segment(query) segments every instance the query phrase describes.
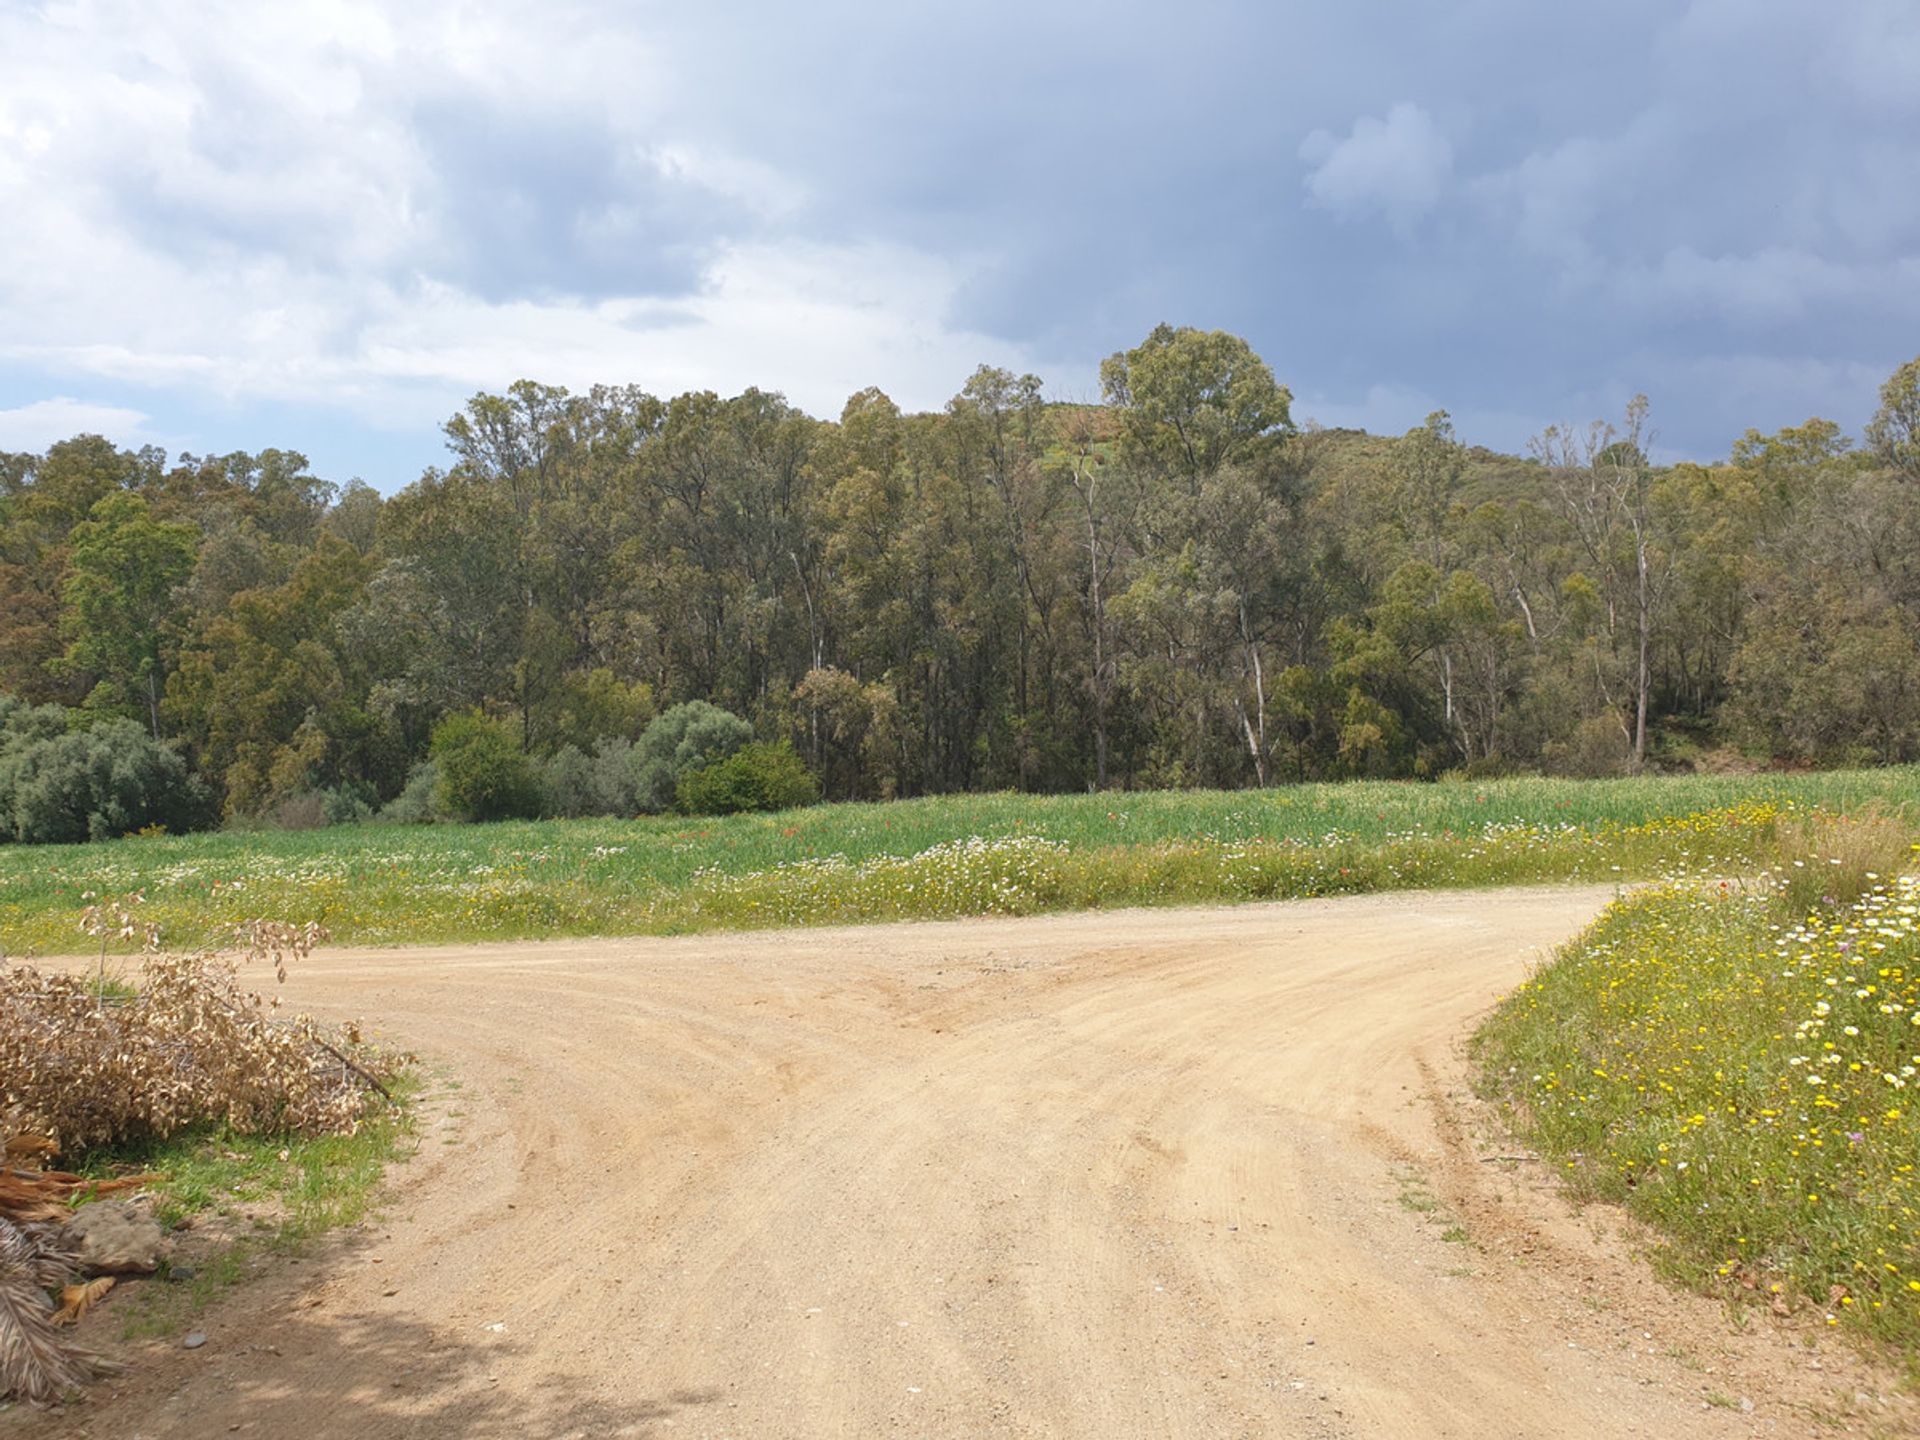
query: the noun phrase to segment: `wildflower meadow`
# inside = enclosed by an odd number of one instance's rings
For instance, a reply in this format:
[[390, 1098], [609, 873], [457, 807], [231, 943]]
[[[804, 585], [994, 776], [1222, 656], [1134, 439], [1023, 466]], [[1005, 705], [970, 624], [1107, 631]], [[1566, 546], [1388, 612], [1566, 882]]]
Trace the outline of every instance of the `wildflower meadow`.
[[1504, 1003], [1476, 1039], [1487, 1088], [1504, 1103], [1518, 1133], [1538, 1146], [1581, 1193], [1621, 1203], [1657, 1228], [1664, 1266], [1686, 1280], [1911, 1349], [1920, 1338], [1920, 993], [1920, 878], [1904, 872], [1915, 859], [1903, 830], [1897, 844], [1883, 838], [1877, 859], [1845, 844], [1845, 825], [1831, 822], [1803, 853], [1746, 882], [1692, 875], [1629, 893]]
[[427, 826], [369, 826], [133, 838], [96, 844], [0, 848], [0, 949], [16, 955], [85, 949], [72, 920], [88, 895], [140, 895], [143, 915], [175, 946], [212, 941], [268, 903], [276, 914], [324, 924], [342, 945], [652, 933], [1262, 899], [1503, 883], [1638, 880], [1703, 867], [1741, 874], [1770, 859], [1781, 818], [1878, 806], [1899, 811], [1920, 797], [1920, 769], [1604, 781], [1508, 780], [1476, 784], [1371, 782], [1232, 792], [957, 796], [699, 820], [672, 817]]

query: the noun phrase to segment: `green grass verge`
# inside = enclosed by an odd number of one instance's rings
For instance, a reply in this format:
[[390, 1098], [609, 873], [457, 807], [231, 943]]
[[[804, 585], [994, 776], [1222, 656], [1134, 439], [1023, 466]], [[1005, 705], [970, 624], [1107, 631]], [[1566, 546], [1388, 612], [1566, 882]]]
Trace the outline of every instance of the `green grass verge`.
[[0, 847], [0, 946], [15, 955], [85, 950], [74, 920], [85, 893], [142, 892], [170, 944], [199, 945], [255, 914], [323, 922], [340, 943], [376, 944], [619, 934], [1300, 896], [1396, 888], [1650, 877], [1675, 864], [1751, 861], [1776, 810], [1906, 809], [1920, 800], [1920, 768], [1796, 775], [1704, 776], [1590, 782], [1522, 779], [1477, 784], [1370, 782], [1237, 792], [1184, 792], [1042, 797], [1003, 794], [850, 805], [714, 820], [665, 818], [155, 837], [72, 847]]
[[1842, 883], [1844, 846], [1788, 867], [1790, 881], [1810, 871], [1823, 877], [1809, 913], [1784, 901], [1807, 887], [1674, 883], [1630, 894], [1502, 1004], [1474, 1042], [1486, 1091], [1504, 1104], [1518, 1134], [1552, 1160], [1577, 1193], [1622, 1204], [1663, 1237], [1655, 1261], [1675, 1277], [1726, 1296], [1799, 1312], [1914, 1356], [1920, 1351], [1920, 1109], [1920, 883], [1885, 874], [1903, 864], [1903, 842], [1877, 869], [1852, 856], [1853, 884]]
[[154, 1214], [165, 1227], [190, 1235], [194, 1228], [217, 1226], [222, 1237], [177, 1266], [164, 1262], [151, 1281], [140, 1284], [125, 1300], [122, 1317], [125, 1338], [164, 1336], [178, 1331], [221, 1292], [243, 1279], [261, 1256], [297, 1254], [325, 1232], [360, 1223], [375, 1207], [386, 1166], [410, 1150], [413, 1134], [412, 1111], [421, 1083], [412, 1071], [388, 1083], [399, 1105], [374, 1109], [351, 1136], [240, 1135], [218, 1126], [197, 1126], [160, 1141], [93, 1152], [76, 1163], [79, 1173], [104, 1176], [132, 1171], [153, 1171], [164, 1177], [147, 1188], [155, 1198]]

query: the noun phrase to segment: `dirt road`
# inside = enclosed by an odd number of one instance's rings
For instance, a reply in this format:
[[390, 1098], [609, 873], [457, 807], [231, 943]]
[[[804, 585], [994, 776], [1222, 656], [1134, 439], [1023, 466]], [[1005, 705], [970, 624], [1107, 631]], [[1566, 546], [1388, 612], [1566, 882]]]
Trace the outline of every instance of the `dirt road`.
[[1589, 1217], [1573, 1218], [1536, 1162], [1485, 1159], [1458, 1047], [1474, 1016], [1604, 904], [1605, 891], [1546, 889], [757, 935], [323, 954], [299, 969], [288, 998], [319, 1013], [370, 1017], [460, 1087], [432, 1108], [385, 1223], [361, 1239], [248, 1287], [210, 1318], [205, 1349], [148, 1346], [115, 1392], [31, 1428], [105, 1436], [990, 1436], [1580, 1437], [1808, 1434], [1814, 1405], [1889, 1428], [1905, 1415], [1863, 1395], [1840, 1347], [1769, 1333], [1733, 1335], [1716, 1306], [1666, 1291]]

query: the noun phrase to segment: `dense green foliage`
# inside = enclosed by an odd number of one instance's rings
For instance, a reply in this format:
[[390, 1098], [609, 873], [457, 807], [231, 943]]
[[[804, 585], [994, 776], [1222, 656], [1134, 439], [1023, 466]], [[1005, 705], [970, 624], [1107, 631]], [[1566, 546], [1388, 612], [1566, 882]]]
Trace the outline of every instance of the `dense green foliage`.
[[437, 774], [437, 798], [443, 811], [458, 820], [483, 821], [533, 817], [541, 812], [543, 799], [539, 778], [528, 756], [519, 747], [505, 723], [474, 712], [463, 712], [446, 717], [435, 727], [431, 741], [431, 760]]
[[658, 813], [673, 808], [683, 779], [734, 754], [752, 741], [752, 727], [744, 720], [703, 701], [690, 701], [667, 710], [649, 725], [631, 754], [636, 796], [642, 809]]
[[153, 740], [140, 725], [125, 719], [110, 719], [79, 729], [67, 729], [69, 714], [56, 706], [29, 707], [0, 695], [0, 842], [53, 843], [112, 838], [151, 826], [184, 831], [206, 821], [209, 799], [178, 754]]
[[[1488, 1090], [1507, 1104], [1517, 1126], [1583, 1192], [1622, 1203], [1660, 1228], [1668, 1267], [1697, 1284], [1785, 1309], [1800, 1309], [1910, 1348], [1920, 1343], [1919, 1113], [1907, 1092], [1920, 1078], [1920, 880], [1896, 874], [1908, 861], [1907, 825], [1888, 843], [1864, 847], [1846, 826], [1830, 825], [1823, 840], [1782, 865], [1783, 877], [1818, 876], [1810, 886], [1675, 882], [1626, 897], [1503, 1004], [1477, 1039]], [[1814, 897], [1808, 906], [1787, 903], [1796, 892]]]
[[819, 787], [788, 740], [750, 745], [682, 776], [676, 789], [676, 808], [683, 814], [717, 816], [753, 811], [779, 811], [810, 804], [819, 799]]
[[1037, 379], [982, 368], [941, 412], [909, 415], [871, 389], [822, 422], [761, 391], [662, 398], [619, 386], [576, 393], [526, 382], [472, 400], [445, 428], [453, 460], [386, 499], [362, 483], [336, 488], [287, 451], [177, 458], [81, 436], [38, 455], [0, 455], [0, 692], [136, 721], [179, 750], [232, 818], [349, 815], [393, 804], [446, 715], [476, 710], [508, 724], [514, 744], [546, 769], [547, 804], [559, 814], [672, 803], [673, 787], [654, 769], [627, 794], [602, 748], [636, 741], [657, 711], [700, 700], [744, 718], [760, 741], [789, 740], [835, 801], [996, 789], [1048, 792], [1531, 770], [1600, 775], [1726, 759], [1874, 764], [1920, 757], [1920, 361], [1896, 372], [1858, 446], [1826, 420], [1740, 440], [1723, 463], [1657, 465], [1648, 454], [1652, 417], [1638, 401], [1615, 424], [1547, 430], [1523, 458], [1463, 446], [1442, 413], [1398, 439], [1295, 427], [1287, 388], [1234, 336], [1164, 327], [1102, 365], [1102, 404], [1046, 404]]
[[1650, 777], [1605, 781], [1523, 778], [1477, 783], [1349, 782], [1230, 792], [1189, 791], [1042, 797], [1004, 793], [829, 806], [718, 818], [506, 822], [487, 826], [366, 826], [295, 833], [183, 835], [47, 850], [0, 848], [0, 949], [73, 949], [72, 915], [84, 891], [145, 894], [142, 910], [176, 946], [219, 937], [272, 894], [279, 913], [323, 921], [344, 944], [645, 933], [1128, 905], [1164, 905], [1427, 887], [1580, 879], [1605, 881], [1658, 875], [1678, 857], [1744, 874], [1773, 853], [1771, 835], [1780, 813], [1855, 812], [1867, 807], [1920, 814], [1920, 768], [1890, 768], [1795, 775]]

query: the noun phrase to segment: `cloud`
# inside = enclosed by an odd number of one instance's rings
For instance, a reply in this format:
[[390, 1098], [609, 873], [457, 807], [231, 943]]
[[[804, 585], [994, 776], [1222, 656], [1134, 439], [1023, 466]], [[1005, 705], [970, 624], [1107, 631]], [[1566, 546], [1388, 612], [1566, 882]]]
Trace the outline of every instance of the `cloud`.
[[1401, 228], [1434, 207], [1446, 192], [1453, 170], [1453, 149], [1424, 109], [1407, 101], [1391, 106], [1384, 119], [1360, 116], [1347, 137], [1340, 140], [1324, 129], [1314, 130], [1300, 146], [1300, 157], [1313, 166], [1304, 183], [1312, 203], [1347, 218], [1379, 212]]
[[752, 244], [726, 248], [707, 268], [699, 292], [670, 302], [618, 298], [590, 305], [492, 304], [449, 286], [410, 299], [368, 327], [346, 373], [471, 390], [519, 373], [528, 355], [540, 355], [539, 378], [578, 387], [609, 380], [631, 381], [659, 394], [740, 387], [739, 355], [752, 355], [768, 389], [776, 386], [811, 413], [833, 415], [855, 390], [876, 384], [909, 408], [936, 408], [957, 391], [976, 365], [989, 362], [1029, 370], [1037, 361], [1019, 346], [951, 326], [946, 318], [963, 269], [898, 247]]
[[1295, 421], [1303, 427], [1319, 426], [1331, 429], [1362, 429], [1379, 434], [1400, 434], [1418, 424], [1428, 414], [1445, 406], [1423, 390], [1402, 386], [1375, 383], [1356, 396], [1339, 396], [1315, 389], [1296, 398], [1292, 408]]
[[[1167, 319], [1244, 333], [1297, 393], [1398, 432], [1442, 404], [1487, 443], [1523, 445], [1531, 418], [1614, 412], [1614, 395], [1654, 389], [1670, 444], [1712, 455], [1748, 424], [1788, 424], [1782, 385], [1730, 397], [1712, 390], [1716, 356], [1888, 371], [1912, 353], [1920, 303], [1920, 118], [1910, 0], [1857, 0], [1833, 13], [1800, 0], [1617, 0], [1571, 9], [1518, 0], [1338, 7], [1199, 0], [1177, 13], [1141, 0], [981, 0], [966, 27], [884, 0], [620, 7], [584, 0], [0, 0], [0, 408], [72, 395], [146, 414], [203, 450], [272, 442], [318, 454], [336, 444], [385, 484], [440, 456], [438, 424], [467, 394], [519, 378], [780, 389], [821, 414], [869, 382], [913, 406], [941, 404], [982, 360], [1036, 371], [1063, 394], [1089, 394], [1096, 361]], [[1297, 153], [1302, 191], [1262, 178]], [[1872, 409], [1871, 385], [1835, 419], [1857, 426]]]
[[832, 238], [806, 233], [807, 181], [696, 130], [680, 77], [643, 28], [609, 29], [598, 6], [424, 3], [395, 11], [345, 0], [288, 7], [226, 6], [218, 19], [176, 25], [165, 7], [84, 0], [39, 12], [1, 13], [0, 198], [11, 222], [0, 230], [0, 360], [53, 377], [100, 379], [239, 403], [333, 404], [377, 425], [431, 424], [467, 394], [527, 375], [570, 385], [628, 379], [655, 389], [774, 387], [831, 414], [853, 388], [880, 383], [915, 405], [941, 405], [985, 359], [1031, 369], [1037, 357], [953, 320], [954, 301], [980, 260], [875, 236]]
[[1789, 247], [1768, 247], [1751, 252], [1704, 255], [1683, 244], [1667, 251], [1653, 264], [1623, 268], [1614, 287], [1624, 300], [1644, 309], [1664, 314], [1710, 315], [1746, 327], [1775, 325], [1830, 309], [1842, 309], [1861, 304], [1879, 304], [1920, 323], [1920, 257], [1906, 257], [1883, 263], [1848, 262]]
[[[166, 276], [176, 295], [164, 322], [132, 343], [0, 342], [0, 357], [151, 387], [195, 386], [228, 396], [304, 403], [321, 396], [378, 424], [400, 423], [408, 413], [443, 414], [467, 395], [524, 376], [581, 388], [597, 382], [631, 382], [665, 395], [688, 389], [780, 388], [814, 413], [836, 413], [848, 393], [877, 383], [909, 407], [941, 406], [980, 362], [1030, 370], [1041, 362], [1018, 345], [950, 325], [948, 316], [964, 267], [899, 247], [784, 244], [728, 245], [704, 267], [696, 290], [676, 297], [621, 296], [589, 301], [540, 297], [493, 299], [457, 284], [436, 282], [377, 288], [294, 274], [271, 264], [232, 277], [226, 302], [184, 270]], [[328, 318], [349, 307], [358, 316], [351, 328], [328, 337]], [[230, 308], [237, 295], [248, 318], [236, 328]]]
[[0, 411], [0, 450], [39, 452], [56, 442], [85, 432], [103, 435], [123, 446], [136, 446], [151, 441], [147, 415], [137, 410], [114, 405], [91, 403], [63, 395]]

